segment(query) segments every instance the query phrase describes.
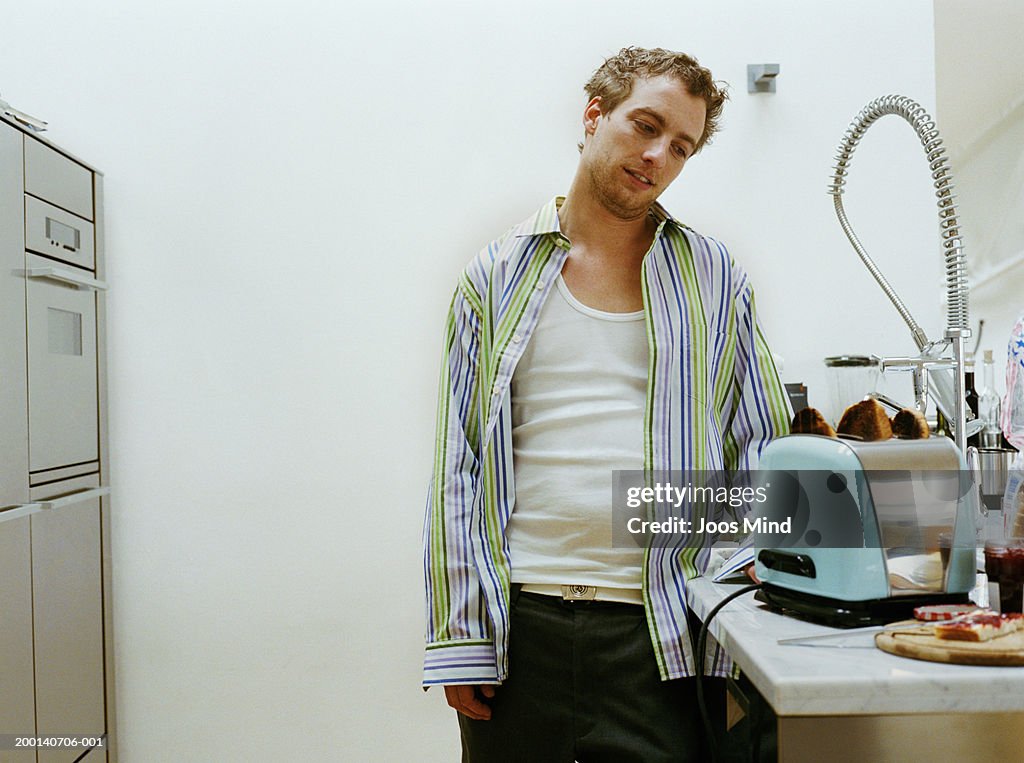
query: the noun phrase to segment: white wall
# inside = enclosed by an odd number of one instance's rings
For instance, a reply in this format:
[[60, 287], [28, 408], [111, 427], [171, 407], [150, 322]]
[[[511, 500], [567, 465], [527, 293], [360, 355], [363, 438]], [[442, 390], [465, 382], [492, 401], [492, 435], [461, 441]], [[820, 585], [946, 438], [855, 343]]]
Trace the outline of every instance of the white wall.
[[[874, 96], [901, 91], [934, 108], [932, 2], [655, 2], [386, 3], [355, 6], [308, 0], [290, 3], [88, 0], [73, 4], [21, 4], [4, 12], [0, 91], [17, 108], [51, 120], [51, 138], [106, 171], [110, 297], [110, 374], [119, 732], [124, 761], [453, 760], [457, 746], [456, 722], [438, 693], [418, 690], [422, 626], [419, 539], [430, 444], [441, 322], [458, 270], [483, 243], [568, 186], [575, 165], [583, 82], [602, 58], [626, 43], [687, 49], [734, 86], [724, 131], [663, 199], [681, 219], [724, 240], [754, 276], [767, 333], [786, 363], [785, 379], [809, 382], [813, 402], [823, 402], [822, 356], [843, 352], [909, 352], [910, 336], [845, 241], [826, 193], [833, 152], [849, 120]], [[855, 162], [846, 203], [860, 234], [930, 334], [939, 333], [940, 264], [933, 203], [923, 155], [908, 126], [883, 122], [865, 140]], [[746, 95], [745, 65], [780, 62], [777, 95]]]
[[1004, 370], [1007, 358], [1007, 340], [1018, 316], [1024, 311], [1024, 148], [1024, 51], [1020, 44], [1020, 33], [1024, 26], [1024, 7], [1016, 0], [935, 0], [937, 114], [954, 171], [960, 216], [971, 283], [971, 314], [974, 325], [985, 320], [978, 352], [979, 368], [984, 349], [992, 350], [996, 365], [996, 388], [1005, 391]]

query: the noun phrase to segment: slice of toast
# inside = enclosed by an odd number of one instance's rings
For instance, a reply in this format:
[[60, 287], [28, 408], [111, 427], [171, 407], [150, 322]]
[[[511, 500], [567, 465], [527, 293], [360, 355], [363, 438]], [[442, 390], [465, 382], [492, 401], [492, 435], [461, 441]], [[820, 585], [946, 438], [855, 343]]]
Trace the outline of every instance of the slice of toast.
[[818, 410], [814, 408], [806, 407], [795, 414], [791, 424], [791, 432], [795, 434], [816, 434], [836, 438], [836, 432], [829, 424]]
[[849, 406], [844, 413], [837, 428], [838, 434], [855, 436], [864, 441], [889, 440], [892, 436], [892, 425], [882, 405], [876, 400], [872, 398], [868, 398], [858, 403]]
[[1024, 614], [1015, 613], [1011, 614], [1001, 614], [989, 612], [966, 615], [947, 622], [940, 623], [934, 626], [934, 633], [936, 637], [942, 639], [981, 642], [1004, 636], [1024, 628]]
[[930, 430], [924, 417], [919, 411], [909, 408], [902, 408], [893, 418], [891, 424], [893, 436], [903, 439], [925, 439], [930, 437]]

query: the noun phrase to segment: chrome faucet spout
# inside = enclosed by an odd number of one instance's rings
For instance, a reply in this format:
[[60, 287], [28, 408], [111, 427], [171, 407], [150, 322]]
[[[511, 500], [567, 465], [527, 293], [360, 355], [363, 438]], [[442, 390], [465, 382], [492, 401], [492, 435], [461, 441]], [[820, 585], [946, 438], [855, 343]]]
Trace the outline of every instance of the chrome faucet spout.
[[931, 171], [937, 199], [940, 232], [944, 257], [947, 313], [945, 337], [952, 345], [954, 365], [953, 379], [943, 372], [931, 375], [929, 391], [938, 408], [954, 426], [957, 444], [962, 451], [965, 447], [967, 417], [964, 400], [964, 340], [971, 336], [969, 318], [969, 294], [966, 263], [953, 191], [952, 174], [935, 122], [917, 102], [905, 96], [887, 95], [870, 102], [850, 124], [839, 146], [829, 189], [840, 225], [854, 249], [908, 326], [919, 351], [925, 356], [937, 358], [936, 350], [941, 343], [931, 344], [926, 334], [867, 253], [850, 224], [843, 207], [842, 196], [853, 154], [868, 128], [883, 116], [891, 114], [901, 116], [914, 128], [924, 149]]

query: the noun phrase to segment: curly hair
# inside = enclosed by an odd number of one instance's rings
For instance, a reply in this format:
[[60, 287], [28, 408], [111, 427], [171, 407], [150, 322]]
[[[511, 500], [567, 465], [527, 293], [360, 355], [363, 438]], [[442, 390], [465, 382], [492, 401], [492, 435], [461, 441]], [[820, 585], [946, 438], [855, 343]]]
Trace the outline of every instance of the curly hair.
[[704, 128], [695, 148], [695, 153], [708, 143], [719, 128], [719, 122], [728, 93], [726, 83], [714, 80], [710, 71], [689, 55], [660, 48], [648, 49], [633, 47], [626, 47], [607, 59], [594, 73], [584, 87], [589, 99], [600, 96], [604, 113], [609, 113], [630, 96], [635, 81], [639, 78], [649, 78], [665, 75], [673, 77], [680, 81], [690, 94], [703, 99], [707, 107]]

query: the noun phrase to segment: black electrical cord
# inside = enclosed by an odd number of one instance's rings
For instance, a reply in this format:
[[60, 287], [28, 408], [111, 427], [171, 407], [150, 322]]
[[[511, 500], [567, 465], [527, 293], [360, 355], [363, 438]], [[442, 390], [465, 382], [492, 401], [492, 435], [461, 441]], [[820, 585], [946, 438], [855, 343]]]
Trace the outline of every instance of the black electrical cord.
[[708, 614], [702, 623], [697, 640], [695, 660], [696, 676], [696, 689], [698, 706], [707, 739], [712, 763], [717, 763], [718, 757], [716, 740], [710, 714], [708, 710], [704, 693], [704, 658], [709, 626], [712, 620], [725, 605], [742, 595], [761, 588], [761, 583], [746, 586], [741, 589], [730, 594], [717, 604]]

